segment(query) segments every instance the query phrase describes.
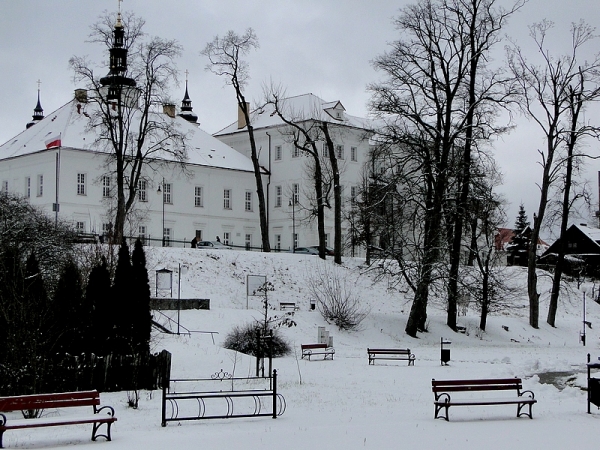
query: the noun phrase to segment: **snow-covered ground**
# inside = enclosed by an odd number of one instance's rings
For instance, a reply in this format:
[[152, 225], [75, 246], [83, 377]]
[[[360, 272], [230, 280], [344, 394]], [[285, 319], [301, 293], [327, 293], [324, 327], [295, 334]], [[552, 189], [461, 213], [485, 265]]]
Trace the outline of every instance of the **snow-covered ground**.
[[[274, 306], [280, 301], [296, 302], [301, 308], [294, 316], [297, 326], [280, 330], [295, 350], [292, 355], [273, 361], [279, 376], [278, 391], [286, 398], [287, 411], [277, 419], [263, 418], [193, 421], [161, 427], [160, 392], [143, 392], [138, 410], [128, 409], [126, 392], [101, 394], [103, 403], [115, 406], [118, 422], [113, 426], [113, 442], [89, 441], [90, 426], [76, 426], [10, 431], [4, 435], [5, 448], [67, 448], [73, 446], [100, 446], [110, 450], [154, 449], [274, 449], [395, 449], [399, 448], [442, 449], [593, 449], [599, 443], [594, 427], [600, 423], [600, 411], [592, 405], [592, 414], [587, 414], [585, 365], [588, 352], [595, 361], [599, 356], [600, 304], [587, 300], [587, 318], [591, 323], [585, 347], [578, 341], [582, 323], [583, 295], [574, 285], [570, 299], [560, 303], [556, 329], [546, 325], [547, 294], [543, 293], [539, 329], [528, 326], [524, 268], [511, 268], [506, 275], [522, 286], [522, 299], [509, 313], [489, 317], [486, 333], [478, 332], [479, 317], [474, 309], [459, 317], [459, 324], [466, 327], [466, 334], [454, 334], [444, 325], [445, 317], [441, 301], [431, 301], [428, 331], [415, 340], [403, 334], [411, 301], [410, 295], [388, 290], [389, 280], [375, 281], [374, 273], [365, 273], [360, 260], [347, 259], [341, 272], [352, 290], [370, 311], [360, 331], [344, 332], [325, 322], [317, 311], [309, 311], [308, 279], [321, 262], [313, 256], [243, 252], [153, 248], [146, 250], [153, 291], [155, 270], [165, 268], [176, 271], [181, 263], [190, 267], [181, 277], [181, 298], [210, 298], [210, 311], [181, 311], [181, 324], [191, 330], [216, 332], [214, 345], [210, 333], [175, 336], [154, 333], [154, 350], [166, 349], [172, 353], [172, 378], [205, 378], [222, 369], [237, 376], [253, 375], [255, 359], [223, 349], [220, 345], [230, 329], [262, 317], [260, 298], [246, 296], [246, 275], [265, 275], [275, 286], [268, 298]], [[430, 379], [509, 377], [523, 377], [525, 388], [533, 391], [538, 402], [533, 408], [533, 420], [515, 417], [516, 406], [462, 407], [450, 408], [450, 422], [435, 420]], [[308, 361], [299, 359], [300, 344], [316, 342], [318, 326], [325, 326], [333, 337], [336, 352], [334, 361]], [[368, 365], [366, 347], [410, 348], [417, 358], [414, 368], [403, 362], [377, 361], [373, 367]], [[440, 365], [440, 338], [450, 339], [451, 360], [449, 366]], [[175, 272], [173, 297], [177, 297], [178, 276]], [[542, 277], [542, 293], [548, 290]], [[178, 312], [168, 311], [174, 319]]]

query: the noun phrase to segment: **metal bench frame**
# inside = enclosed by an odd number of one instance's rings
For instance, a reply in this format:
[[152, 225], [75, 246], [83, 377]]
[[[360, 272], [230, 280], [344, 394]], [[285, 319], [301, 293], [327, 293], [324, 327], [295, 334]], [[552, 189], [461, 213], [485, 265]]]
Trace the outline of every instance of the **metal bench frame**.
[[[40, 410], [52, 408], [64, 408], [88, 406], [93, 406], [93, 414], [83, 416], [69, 415], [65, 416], [24, 419], [10, 419], [4, 414], [0, 412], [0, 448], [3, 448], [2, 443], [3, 433], [8, 430], [54, 426], [84, 424], [93, 424], [91, 440], [95, 441], [98, 437], [102, 437], [111, 442], [111, 426], [117, 419], [114, 415], [114, 409], [110, 406], [100, 406], [100, 395], [96, 390], [88, 391], [40, 394], [5, 397], [0, 397], [0, 411], [5, 412], [13, 411]], [[106, 432], [102, 434], [97, 433], [102, 424], [106, 424]]]
[[[448, 411], [449, 407], [454, 406], [475, 406], [498, 405], [517, 404], [517, 417], [525, 415], [532, 419], [532, 405], [537, 402], [534, 397], [534, 392], [527, 390], [522, 392], [522, 380], [519, 378], [510, 378], [508, 379], [487, 379], [465, 380], [438, 380], [432, 379], [432, 390], [434, 394], [435, 418], [441, 417], [449, 422]], [[473, 398], [453, 399], [450, 393], [457, 392], [490, 391], [506, 391], [508, 390], [516, 391], [516, 397], [488, 398]], [[440, 415], [441, 409], [445, 409], [445, 415]], [[524, 406], [528, 406], [528, 412], [523, 410]]]
[[404, 360], [408, 361], [408, 366], [414, 365], [415, 355], [411, 353], [410, 349], [377, 349], [367, 348], [367, 350], [369, 361], [369, 365], [374, 365], [375, 359], [388, 360]]
[[325, 344], [318, 343], [316, 344], [301, 344], [302, 355], [301, 359], [307, 358], [310, 362], [311, 356], [318, 355], [323, 355], [323, 360], [329, 359], [334, 360], [335, 349], [333, 347], [329, 347]]

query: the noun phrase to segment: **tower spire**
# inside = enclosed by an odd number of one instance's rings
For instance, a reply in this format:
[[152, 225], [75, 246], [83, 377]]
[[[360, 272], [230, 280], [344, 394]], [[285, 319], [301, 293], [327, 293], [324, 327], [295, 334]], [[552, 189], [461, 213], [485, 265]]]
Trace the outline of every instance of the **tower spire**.
[[26, 128], [29, 128], [34, 125], [38, 122], [42, 120], [44, 117], [43, 109], [41, 105], [40, 98], [40, 88], [41, 82], [38, 78], [37, 85], [38, 83], [37, 98], [37, 104], [35, 108], [34, 109], [34, 113], [32, 117], [32, 121], [26, 124]]
[[188, 77], [189, 73], [186, 69], [185, 73], [186, 77], [186, 86], [184, 98], [183, 97], [181, 108], [181, 113], [178, 115], [191, 123], [197, 124], [198, 116], [193, 112], [192, 103], [188, 93]]
[[119, 7], [116, 21], [113, 32], [113, 45], [109, 52], [109, 73], [104, 77], [99, 80], [103, 87], [108, 87], [107, 100], [118, 100], [121, 96], [121, 92], [127, 87], [135, 87], [136, 83], [134, 79], [126, 76], [127, 66], [127, 55], [128, 51], [125, 45], [125, 34], [124, 27], [122, 22], [120, 5], [122, 0], [118, 0]]

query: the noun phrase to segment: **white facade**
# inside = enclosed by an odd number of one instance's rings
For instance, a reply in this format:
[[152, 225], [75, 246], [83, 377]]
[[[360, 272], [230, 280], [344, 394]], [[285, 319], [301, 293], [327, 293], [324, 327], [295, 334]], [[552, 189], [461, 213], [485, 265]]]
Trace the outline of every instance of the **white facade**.
[[[299, 153], [286, 131], [290, 129], [274, 113], [271, 104], [254, 113], [251, 119], [261, 166], [265, 168], [269, 174], [265, 180], [265, 194], [268, 205], [269, 238], [272, 248], [286, 250], [293, 248], [293, 236], [295, 228], [297, 238], [296, 247], [318, 245], [318, 236], [316, 218], [311, 221], [307, 220], [308, 211], [311, 207], [310, 195], [314, 193], [314, 182], [310, 177], [308, 166], [313, 158]], [[364, 166], [369, 157], [369, 134], [366, 129], [365, 120], [346, 114], [341, 102], [326, 102], [311, 94], [285, 99], [286, 110], [296, 117], [300, 114], [308, 119], [327, 120], [338, 158], [345, 210], [351, 207], [352, 196], [359, 192]], [[215, 134], [216, 138], [250, 158], [250, 145], [246, 127], [236, 122]], [[334, 230], [333, 211], [333, 191], [330, 195], [331, 209], [325, 208], [326, 221], [325, 226], [328, 247], [333, 247]], [[317, 143], [323, 163], [327, 165], [328, 155], [323, 152], [324, 140]], [[342, 229], [344, 237], [348, 235], [347, 223], [343, 222]], [[292, 200], [295, 195], [298, 203], [293, 205]], [[348, 239], [343, 239], [348, 249]]]
[[[184, 166], [173, 161], [165, 154], [145, 166], [142, 185], [125, 231], [132, 236], [142, 235], [155, 245], [160, 245], [164, 233], [171, 245], [182, 245], [181, 241], [190, 241], [196, 234], [203, 240], [215, 240], [216, 236], [232, 245], [261, 247], [255, 181], [252, 164], [250, 160], [182, 118], [176, 116], [173, 121], [186, 136], [188, 158]], [[48, 215], [71, 222], [81, 232], [102, 235], [107, 231], [115, 186], [109, 155], [95, 149], [94, 136], [86, 127], [89, 117], [85, 111], [93, 105], [74, 99], [4, 144], [0, 146], [0, 177], [2, 189], [28, 198], [32, 205], [42, 208]], [[60, 147], [46, 149], [46, 144], [54, 136], [61, 140]], [[60, 205], [57, 213], [54, 204]]]

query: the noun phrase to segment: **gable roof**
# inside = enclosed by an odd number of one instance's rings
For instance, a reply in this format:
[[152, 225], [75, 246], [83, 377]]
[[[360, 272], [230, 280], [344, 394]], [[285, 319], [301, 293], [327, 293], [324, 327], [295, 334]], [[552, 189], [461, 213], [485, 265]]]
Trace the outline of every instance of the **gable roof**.
[[[573, 224], [566, 230], [565, 237], [568, 242], [576, 242], [576, 236], [582, 237], [589, 246], [585, 248], [580, 247], [569, 249], [568, 253], [573, 254], [600, 254], [600, 229], [589, 227], [585, 224]], [[545, 254], [557, 253], [560, 242], [560, 237], [548, 248]]]
[[[292, 97], [286, 98], [281, 101], [286, 114], [290, 117], [299, 118], [306, 120], [319, 120], [351, 127], [363, 129], [369, 129], [373, 127], [368, 120], [344, 113], [345, 109], [340, 101], [327, 102], [312, 93]], [[251, 112], [251, 122], [254, 129], [277, 127], [285, 124], [275, 112], [273, 105], [267, 104]], [[237, 120], [213, 135], [217, 136], [237, 133], [247, 131], [247, 127], [239, 128]], [[330, 112], [333, 108], [343, 112], [341, 120], [335, 118]]]
[[[104, 152], [95, 143], [96, 135], [93, 130], [88, 129], [89, 118], [93, 108], [98, 108], [95, 103], [81, 103], [73, 99], [34, 125], [20, 133], [0, 146], [0, 160], [46, 151], [46, 141], [52, 137], [60, 137], [61, 147], [87, 150], [97, 152]], [[253, 166], [251, 160], [206, 132], [179, 116], [175, 116], [172, 120], [180, 133], [186, 136], [187, 156], [187, 163], [197, 165], [219, 168], [253, 172]], [[152, 157], [167, 160], [173, 160], [172, 154], [165, 152], [156, 152]]]

